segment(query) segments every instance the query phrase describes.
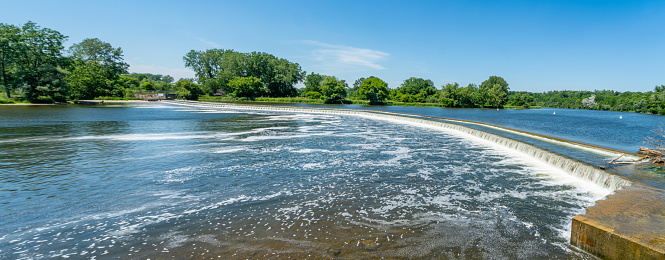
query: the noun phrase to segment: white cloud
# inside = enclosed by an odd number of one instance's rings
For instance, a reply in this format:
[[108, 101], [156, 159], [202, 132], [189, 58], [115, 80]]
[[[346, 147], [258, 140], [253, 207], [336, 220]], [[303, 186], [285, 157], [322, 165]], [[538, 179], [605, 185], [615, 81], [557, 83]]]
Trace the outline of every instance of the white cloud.
[[322, 67], [346, 67], [350, 66], [367, 68], [379, 70], [386, 69], [378, 63], [386, 58], [389, 54], [384, 52], [375, 50], [352, 47], [348, 46], [327, 44], [315, 41], [303, 41], [306, 44], [322, 47], [322, 49], [313, 50], [313, 58], [324, 63]]
[[197, 40], [204, 44], [213, 48], [221, 48], [222, 45], [216, 42], [206, 40], [202, 38], [198, 38], [197, 36], [196, 40]]
[[173, 77], [173, 78], [177, 80], [181, 78], [195, 78], [195, 73], [191, 70], [184, 68], [171, 68], [163, 66], [150, 65], [144, 64], [134, 64], [127, 62], [130, 64], [129, 71], [137, 73], [149, 73], [154, 74], [169, 75]]

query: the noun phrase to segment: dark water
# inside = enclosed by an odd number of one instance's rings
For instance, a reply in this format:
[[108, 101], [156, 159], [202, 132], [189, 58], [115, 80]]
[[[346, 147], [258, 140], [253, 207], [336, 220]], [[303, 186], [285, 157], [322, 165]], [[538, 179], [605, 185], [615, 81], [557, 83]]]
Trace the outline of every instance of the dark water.
[[209, 110], [152, 103], [127, 105], [40, 107], [0, 106], [0, 259], [208, 258], [223, 259], [270, 258], [329, 258], [352, 259], [369, 257], [455, 259], [542, 259], [582, 257], [568, 247], [570, 219], [610, 191], [573, 178], [562, 172], [487, 142], [451, 132], [352, 116]]
[[643, 145], [644, 137], [653, 135], [650, 131], [665, 123], [665, 116], [622, 112], [550, 108], [521, 110], [511, 109], [496, 110], [492, 109], [458, 109], [431, 107], [374, 106], [350, 105], [281, 104], [282, 105], [327, 107], [334, 107], [352, 109], [366, 109], [440, 117], [487, 123], [494, 125], [560, 138], [615, 149], [632, 153], [636, 153], [639, 147]]

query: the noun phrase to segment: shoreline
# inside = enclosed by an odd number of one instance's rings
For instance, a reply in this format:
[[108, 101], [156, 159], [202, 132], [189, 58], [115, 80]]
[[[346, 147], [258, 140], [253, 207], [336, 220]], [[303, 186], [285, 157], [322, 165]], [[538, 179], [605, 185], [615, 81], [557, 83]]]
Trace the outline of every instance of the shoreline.
[[[157, 101], [135, 100], [78, 100], [80, 101], [94, 103], [101, 103], [99, 104], [106, 103], [140, 103], [155, 102]], [[64, 103], [16, 103], [0, 104], [0, 106], [5, 105], [10, 106], [14, 105], [19, 106], [25, 106], [29, 105], [42, 106], [65, 105], [77, 104], [73, 102], [66, 102]]]

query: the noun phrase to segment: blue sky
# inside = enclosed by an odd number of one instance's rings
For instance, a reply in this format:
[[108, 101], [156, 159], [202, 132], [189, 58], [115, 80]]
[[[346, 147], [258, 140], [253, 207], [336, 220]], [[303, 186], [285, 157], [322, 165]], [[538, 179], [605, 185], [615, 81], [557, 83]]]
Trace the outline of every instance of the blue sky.
[[665, 84], [665, 1], [333, 1], [26, 1], [0, 0], [0, 22], [18, 25], [30, 20], [68, 36], [67, 47], [86, 38], [98, 38], [124, 50], [125, 59], [130, 65], [130, 71], [172, 75], [176, 78], [194, 76], [193, 72], [184, 67], [182, 58], [188, 51], [214, 48], [233, 49], [241, 52], [262, 51], [299, 63], [304, 71], [336, 76], [352, 84], [358, 78], [373, 75], [383, 79], [396, 89], [408, 77], [420, 77], [432, 80], [439, 89], [445, 83], [459, 82], [463, 87], [470, 83], [479, 84], [490, 76], [497, 75], [507, 80], [511, 89], [538, 92], [550, 90], [584, 90], [651, 91], [655, 85]]

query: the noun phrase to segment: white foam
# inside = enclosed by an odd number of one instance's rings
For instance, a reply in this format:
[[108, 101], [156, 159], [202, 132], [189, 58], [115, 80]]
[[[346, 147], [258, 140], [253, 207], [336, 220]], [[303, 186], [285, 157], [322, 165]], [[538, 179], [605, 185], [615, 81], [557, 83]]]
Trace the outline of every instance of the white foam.
[[213, 153], [223, 154], [228, 153], [234, 153], [242, 151], [246, 151], [249, 149], [245, 147], [238, 147], [236, 148], [228, 148], [215, 150]]

